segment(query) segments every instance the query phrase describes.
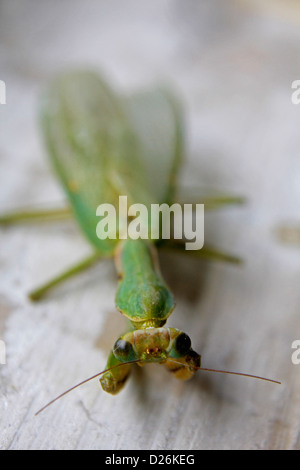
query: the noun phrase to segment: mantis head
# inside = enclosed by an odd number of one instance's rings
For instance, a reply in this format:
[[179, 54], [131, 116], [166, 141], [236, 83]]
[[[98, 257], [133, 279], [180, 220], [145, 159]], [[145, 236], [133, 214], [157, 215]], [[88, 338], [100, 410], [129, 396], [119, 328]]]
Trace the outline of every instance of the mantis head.
[[188, 335], [178, 329], [161, 327], [157, 328], [149, 328], [131, 331], [120, 337], [116, 342], [113, 348], [113, 353], [116, 359], [122, 362], [127, 362], [133, 360], [139, 360], [139, 365], [143, 365], [150, 362], [166, 363], [168, 359], [171, 359], [184, 361], [189, 360], [191, 366], [200, 367], [200, 356], [191, 349], [191, 341]]
[[200, 367], [201, 357], [191, 347], [191, 341], [188, 335], [177, 329], [162, 327], [158, 328], [152, 327], [128, 332], [118, 339], [113, 347], [111, 364], [119, 363], [124, 366], [104, 374], [100, 380], [102, 388], [109, 393], [118, 393], [122, 387], [129, 373], [129, 366], [126, 371], [126, 363], [135, 362], [142, 366], [148, 363], [160, 363], [165, 365], [178, 379], [187, 380], [191, 378]]
[[258, 376], [237, 372], [204, 368], [200, 367], [201, 356], [191, 349], [191, 341], [189, 336], [177, 329], [160, 327], [160, 328], [149, 327], [141, 330], [130, 331], [119, 338], [116, 342], [108, 360], [108, 368], [84, 380], [68, 389], [49, 402], [38, 411], [36, 415], [40, 413], [68, 393], [95, 378], [101, 376], [100, 381], [103, 390], [111, 394], [115, 394], [120, 391], [129, 376], [131, 365], [136, 363], [142, 366], [146, 363], [155, 362], [164, 364], [178, 378], [184, 380], [188, 380], [199, 370], [247, 377], [280, 384], [281, 382]]

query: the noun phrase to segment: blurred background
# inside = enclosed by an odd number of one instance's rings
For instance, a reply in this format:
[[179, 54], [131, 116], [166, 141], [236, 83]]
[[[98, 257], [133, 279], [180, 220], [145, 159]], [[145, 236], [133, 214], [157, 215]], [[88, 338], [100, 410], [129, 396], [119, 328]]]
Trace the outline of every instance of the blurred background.
[[1, 0], [0, 5], [0, 79], [6, 82], [6, 105], [0, 105], [0, 211], [25, 205], [61, 202], [64, 198], [61, 188], [51, 172], [40, 133], [38, 118], [39, 97], [52, 75], [70, 66], [91, 67], [103, 74], [116, 91], [128, 92], [158, 83], [168, 84], [180, 97], [185, 110], [186, 158], [180, 179], [182, 185], [243, 196], [248, 200], [244, 207], [229, 208], [207, 215], [205, 239], [221, 249], [236, 254], [246, 260], [242, 267], [196, 261], [169, 255], [162, 258], [162, 270], [177, 299], [177, 307], [168, 324], [192, 334], [193, 346], [203, 357], [203, 366], [241, 371], [283, 380], [282, 387], [239, 378], [203, 374], [188, 384], [178, 383], [160, 368], [152, 367], [135, 375], [122, 394], [115, 397], [105, 395], [96, 381], [66, 397], [43, 414], [33, 417], [37, 409], [63, 390], [104, 367], [107, 353], [122, 329], [120, 317], [114, 309], [116, 278], [112, 263], [106, 261], [54, 292], [42, 303], [33, 306], [27, 299], [26, 292], [89, 253], [89, 246], [72, 223], [0, 228], [0, 337], [7, 347], [7, 364], [1, 366], [1, 416], [0, 447], [4, 449], [82, 448], [123, 449], [300, 449], [300, 367], [291, 363], [291, 343], [300, 337], [300, 247], [282, 244], [276, 234], [276, 226], [299, 223], [300, 180], [299, 135], [300, 107], [292, 103], [292, 82], [300, 79], [300, 3], [296, 0], [151, 0], [97, 0], [48, 2], [44, 0]]

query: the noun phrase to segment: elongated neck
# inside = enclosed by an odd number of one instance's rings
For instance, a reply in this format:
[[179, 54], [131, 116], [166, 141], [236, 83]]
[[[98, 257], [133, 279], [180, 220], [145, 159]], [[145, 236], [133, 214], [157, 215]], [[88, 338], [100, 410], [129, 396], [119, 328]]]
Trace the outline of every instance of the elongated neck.
[[115, 261], [119, 279], [118, 289], [116, 295], [116, 306], [130, 321], [135, 328], [140, 329], [151, 327], [159, 327], [165, 324], [167, 319], [175, 307], [175, 302], [173, 296], [162, 277], [159, 267], [158, 256], [156, 248], [153, 244], [145, 240], [137, 239], [139, 240], [123, 240], [117, 247], [115, 255]]

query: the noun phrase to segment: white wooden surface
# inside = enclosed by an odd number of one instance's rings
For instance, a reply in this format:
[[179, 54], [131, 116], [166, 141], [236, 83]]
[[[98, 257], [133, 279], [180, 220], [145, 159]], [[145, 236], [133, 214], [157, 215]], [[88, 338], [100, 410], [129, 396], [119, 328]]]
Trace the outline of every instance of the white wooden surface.
[[104, 394], [96, 380], [67, 396], [37, 417], [33, 414], [49, 400], [68, 387], [103, 368], [108, 350], [122, 330], [122, 318], [114, 309], [116, 278], [112, 262], [106, 261], [56, 290], [43, 302], [33, 305], [25, 297], [29, 290], [83, 256], [90, 249], [72, 222], [0, 229], [0, 336], [7, 346], [7, 364], [1, 366], [0, 449], [300, 449], [300, 367], [291, 363], [291, 342], [300, 338], [300, 249], [280, 245], [273, 233], [277, 224], [299, 219], [300, 183], [300, 108], [291, 104], [291, 82], [300, 78], [300, 29], [294, 2], [267, 2], [247, 2], [215, 0], [192, 1], [168, 0], [89, 1], [2, 0], [0, 7], [0, 78], [7, 83], [7, 104], [0, 106], [0, 208], [5, 209], [27, 204], [61, 201], [64, 195], [51, 173], [41, 140], [36, 117], [39, 93], [52, 74], [69, 65], [90, 65], [103, 72], [120, 89], [128, 90], [161, 80], [172, 84], [182, 96], [187, 116], [187, 161], [181, 179], [245, 195], [248, 201], [247, 207], [223, 210], [206, 218], [206, 240], [245, 257], [246, 263], [242, 268], [187, 260], [181, 257], [162, 256], [162, 269], [177, 299], [177, 308], [168, 323], [191, 334], [194, 348], [202, 354], [204, 367], [224, 368], [258, 374], [282, 380], [283, 386], [278, 386], [242, 378], [202, 373], [189, 383], [178, 383], [161, 367], [151, 366], [136, 371], [123, 392], [115, 397]]

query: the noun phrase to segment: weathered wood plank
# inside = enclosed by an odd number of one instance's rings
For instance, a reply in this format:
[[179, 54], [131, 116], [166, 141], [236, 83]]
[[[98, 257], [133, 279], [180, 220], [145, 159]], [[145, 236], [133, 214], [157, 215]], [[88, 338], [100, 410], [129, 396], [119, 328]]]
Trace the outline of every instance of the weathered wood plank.
[[0, 449], [300, 449], [300, 368], [291, 363], [291, 342], [300, 337], [299, 249], [278, 244], [272, 229], [279, 223], [299, 218], [300, 177], [299, 132], [300, 107], [291, 105], [291, 82], [299, 78], [300, 36], [298, 23], [260, 10], [240, 8], [237, 1], [209, 0], [200, 2], [120, 0], [82, 2], [64, 0], [54, 7], [51, 2], [28, 0], [16, 2], [2, 1], [0, 8], [0, 78], [7, 83], [7, 104], [0, 106], [1, 131], [0, 148], [0, 207], [5, 209], [38, 202], [62, 201], [63, 195], [49, 169], [36, 120], [38, 94], [52, 73], [71, 63], [89, 64], [102, 71], [121, 88], [128, 89], [163, 78], [180, 92], [187, 108], [188, 160], [182, 176], [183, 183], [197, 183], [245, 195], [250, 203], [245, 208], [227, 209], [206, 217], [206, 239], [247, 259], [243, 267], [204, 263], [168, 255], [162, 256], [162, 269], [177, 299], [177, 307], [168, 324], [190, 332], [195, 348], [203, 355], [203, 366], [242, 371], [282, 379], [282, 387], [247, 379], [202, 373], [188, 384], [178, 383], [162, 368], [153, 366], [137, 370], [123, 392], [115, 398], [104, 394], [96, 380], [74, 392], [37, 417], [33, 413], [58, 393], [104, 367], [108, 349], [122, 330], [121, 316], [114, 310], [116, 276], [111, 262], [105, 261], [52, 293], [44, 302], [34, 305], [27, 300], [26, 293], [33, 287], [88, 253], [88, 246], [71, 222], [1, 229], [0, 336], [7, 345], [7, 365], [0, 365], [1, 420]]

